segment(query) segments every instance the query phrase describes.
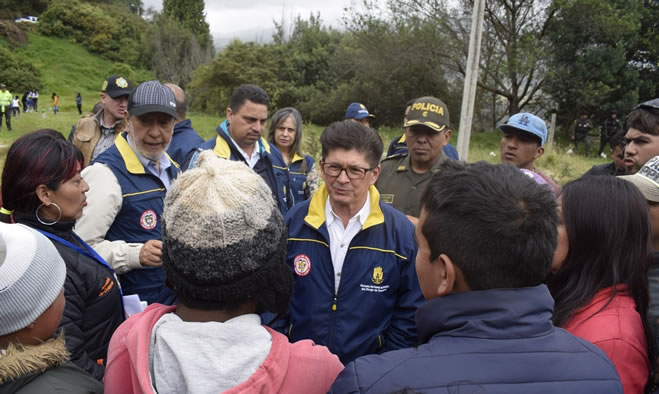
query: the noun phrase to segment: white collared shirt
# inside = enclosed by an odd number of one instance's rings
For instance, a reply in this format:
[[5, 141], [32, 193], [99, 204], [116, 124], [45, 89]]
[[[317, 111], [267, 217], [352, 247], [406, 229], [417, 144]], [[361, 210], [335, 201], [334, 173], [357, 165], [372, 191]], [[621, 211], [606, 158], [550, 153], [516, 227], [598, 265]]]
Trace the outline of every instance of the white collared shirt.
[[251, 169], [256, 165], [260, 158], [260, 151], [258, 141], [254, 144], [254, 146], [251, 156], [246, 153], [236, 142], [231, 136], [228, 131], [227, 134], [231, 140], [234, 145], [238, 150], [244, 158]]
[[330, 238], [329, 243], [330, 250], [335, 276], [335, 294], [338, 294], [341, 272], [348, 249], [352, 240], [361, 230], [370, 213], [370, 196], [367, 194], [366, 200], [362, 208], [349, 220], [348, 225], [344, 228], [342, 221], [334, 212], [328, 196], [325, 207], [326, 224]]

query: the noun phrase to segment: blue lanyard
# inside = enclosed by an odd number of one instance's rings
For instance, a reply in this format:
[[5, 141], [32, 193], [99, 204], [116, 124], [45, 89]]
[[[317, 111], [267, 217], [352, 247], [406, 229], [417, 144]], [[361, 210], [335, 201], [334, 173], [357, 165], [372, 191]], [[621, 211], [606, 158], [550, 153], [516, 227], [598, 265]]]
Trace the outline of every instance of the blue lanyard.
[[[115, 277], [115, 282], [116, 280], [118, 285], [115, 272], [111, 266], [92, 248], [86, 243], [76, 234], [72, 231], [71, 233], [75, 239], [77, 239], [80, 243], [86, 249], [83, 249], [53, 234], [37, 228], [34, 229], [38, 231], [47, 237], [71, 249], [92, 259], [105, 266], [112, 272]], [[120, 294], [122, 295], [122, 309], [123, 307], [123, 293], [119, 285]]]

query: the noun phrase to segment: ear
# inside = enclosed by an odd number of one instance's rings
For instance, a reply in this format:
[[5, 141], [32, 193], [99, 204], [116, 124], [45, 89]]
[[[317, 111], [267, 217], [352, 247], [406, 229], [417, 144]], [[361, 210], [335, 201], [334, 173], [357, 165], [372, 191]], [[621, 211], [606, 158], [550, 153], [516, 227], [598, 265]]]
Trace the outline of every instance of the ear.
[[534, 157], [534, 159], [539, 159], [544, 153], [544, 147], [540, 146], [538, 148]]
[[432, 265], [436, 264], [440, 275], [437, 292], [438, 296], [442, 296], [447, 295], [453, 292], [455, 286], [456, 274], [455, 267], [450, 258], [446, 254], [441, 254]]
[[451, 139], [452, 134], [452, 130], [450, 128], [446, 130], [446, 141], [445, 145], [449, 143]]
[[47, 206], [51, 204], [52, 203], [51, 199], [51, 195], [52, 191], [45, 185], [43, 184], [39, 184], [36, 188], [35, 192], [37, 196], [42, 203]]
[[229, 119], [233, 113], [230, 107], [227, 107], [226, 112], [226, 118]]
[[379, 164], [377, 167], [370, 171], [372, 173], [370, 185], [373, 185], [376, 181], [378, 178], [381, 168]]

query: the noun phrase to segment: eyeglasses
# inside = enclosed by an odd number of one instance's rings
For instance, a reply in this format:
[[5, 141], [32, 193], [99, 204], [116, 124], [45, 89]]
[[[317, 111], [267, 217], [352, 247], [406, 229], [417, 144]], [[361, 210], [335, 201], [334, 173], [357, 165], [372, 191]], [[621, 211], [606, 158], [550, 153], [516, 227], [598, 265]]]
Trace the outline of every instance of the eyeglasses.
[[371, 168], [353, 167], [344, 167], [337, 164], [331, 163], [326, 163], [321, 160], [320, 164], [323, 171], [326, 175], [333, 177], [339, 177], [342, 171], [345, 171], [349, 179], [354, 180], [363, 179], [368, 171], [372, 171], [375, 167]]

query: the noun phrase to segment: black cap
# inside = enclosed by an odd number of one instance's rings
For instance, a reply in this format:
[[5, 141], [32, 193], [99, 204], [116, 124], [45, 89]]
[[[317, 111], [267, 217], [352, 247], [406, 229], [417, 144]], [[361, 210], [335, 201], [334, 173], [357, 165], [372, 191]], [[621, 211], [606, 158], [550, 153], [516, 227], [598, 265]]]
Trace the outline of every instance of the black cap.
[[102, 86], [101, 91], [107, 93], [110, 97], [115, 98], [126, 95], [131, 94], [132, 86], [128, 80], [121, 76], [116, 75], [108, 77], [104, 82]]
[[174, 94], [170, 88], [162, 84], [156, 80], [152, 80], [140, 84], [132, 91], [128, 99], [128, 112], [132, 115], [139, 116], [147, 113], [158, 112], [167, 114], [177, 119], [177, 111], [176, 102]]

